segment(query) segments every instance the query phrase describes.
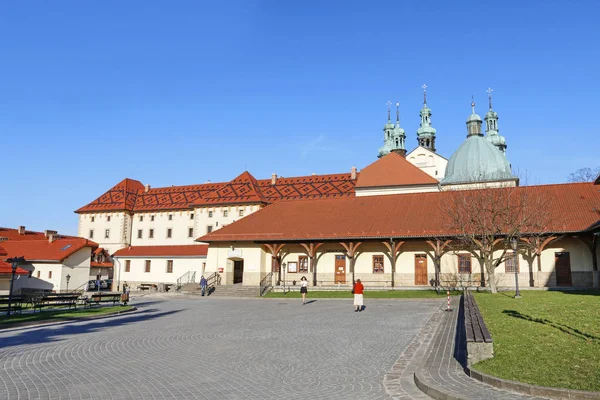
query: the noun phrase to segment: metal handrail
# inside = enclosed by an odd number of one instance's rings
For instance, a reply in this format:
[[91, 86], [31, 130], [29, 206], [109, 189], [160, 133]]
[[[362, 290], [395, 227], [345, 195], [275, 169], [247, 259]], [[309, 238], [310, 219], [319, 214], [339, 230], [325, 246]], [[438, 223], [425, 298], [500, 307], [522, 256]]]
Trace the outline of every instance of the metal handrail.
[[206, 278], [207, 282], [207, 295], [210, 295], [215, 289], [217, 285], [220, 285], [221, 281], [221, 280], [220, 276], [218, 272], [214, 272], [214, 273], [210, 275]]
[[184, 285], [188, 283], [194, 283], [195, 281], [196, 271], [188, 271], [177, 279], [177, 290], [178, 290]]
[[259, 291], [260, 296], [262, 296], [266, 294], [273, 287], [272, 282], [273, 274], [274, 273], [270, 272], [261, 280], [260, 285], [260, 293]]

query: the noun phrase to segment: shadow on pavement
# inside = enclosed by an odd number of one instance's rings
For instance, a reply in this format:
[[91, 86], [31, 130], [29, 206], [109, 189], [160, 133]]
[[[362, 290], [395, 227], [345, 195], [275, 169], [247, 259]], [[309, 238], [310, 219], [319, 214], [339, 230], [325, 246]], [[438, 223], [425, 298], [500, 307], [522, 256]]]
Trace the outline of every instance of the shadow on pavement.
[[107, 328], [139, 322], [156, 319], [166, 315], [170, 315], [183, 310], [178, 310], [156, 313], [157, 309], [149, 309], [138, 312], [133, 315], [99, 320], [83, 321], [75, 321], [69, 322], [59, 325], [55, 325], [38, 328], [32, 327], [18, 333], [14, 336], [6, 337], [0, 339], [0, 351], [10, 347], [15, 346], [55, 342], [61, 340], [61, 336], [68, 335], [73, 335], [92, 332]]

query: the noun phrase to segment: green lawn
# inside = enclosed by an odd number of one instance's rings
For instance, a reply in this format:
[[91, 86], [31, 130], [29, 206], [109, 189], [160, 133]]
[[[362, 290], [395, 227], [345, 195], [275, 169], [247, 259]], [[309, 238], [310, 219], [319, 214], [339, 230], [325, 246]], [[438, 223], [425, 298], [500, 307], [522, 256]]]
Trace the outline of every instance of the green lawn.
[[523, 291], [521, 300], [510, 297], [515, 293], [501, 293], [493, 295], [488, 293], [475, 293], [475, 298], [494, 341], [494, 358], [476, 364], [474, 369], [506, 379], [519, 381], [537, 385], [595, 391], [600, 391], [600, 292], [575, 292]]
[[125, 311], [133, 309], [133, 306], [112, 306], [108, 307], [83, 308], [68, 310], [46, 311], [37, 312], [34, 314], [30, 313], [14, 314], [8, 319], [5, 314], [0, 318], [0, 326], [3, 325], [16, 323], [36, 321], [67, 320], [74, 320], [79, 318], [106, 314], [118, 311]]
[[[364, 295], [364, 299], [375, 298], [442, 298], [446, 297], [446, 292], [442, 292], [439, 296], [434, 290], [409, 290], [397, 291], [387, 290], [370, 291], [365, 288]], [[353, 295], [350, 290], [334, 291], [311, 291], [310, 288], [307, 295], [307, 299], [324, 298], [353, 298]], [[292, 298], [297, 299], [301, 298], [301, 294], [297, 291], [287, 292], [288, 293], [276, 292], [270, 292], [264, 297], [269, 298]], [[454, 295], [461, 293], [450, 293]]]

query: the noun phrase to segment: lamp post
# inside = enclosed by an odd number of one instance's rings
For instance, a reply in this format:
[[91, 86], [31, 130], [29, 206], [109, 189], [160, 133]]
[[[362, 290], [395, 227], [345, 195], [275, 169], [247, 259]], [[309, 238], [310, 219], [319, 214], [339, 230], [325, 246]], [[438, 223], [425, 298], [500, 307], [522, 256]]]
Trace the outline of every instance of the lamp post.
[[71, 277], [68, 273], [65, 278], [66, 278], [66, 289], [68, 293], [68, 288], [70, 279]]
[[11, 277], [9, 293], [7, 313], [7, 317], [10, 317], [12, 299], [13, 285], [16, 272], [18, 265], [25, 262], [25, 261], [24, 257], [13, 257], [6, 260], [11, 263], [11, 269], [12, 273]]
[[[514, 268], [515, 278], [516, 290], [514, 298], [521, 298], [519, 287], [518, 276], [518, 263], [513, 264]], [[513, 251], [513, 257], [518, 257], [517, 253], [518, 247], [518, 238], [513, 236], [510, 240], [510, 245]]]
[[284, 293], [286, 292], [285, 285], [285, 271], [287, 264], [287, 263], [283, 262], [285, 263], [282, 263], [283, 280], [283, 283]]

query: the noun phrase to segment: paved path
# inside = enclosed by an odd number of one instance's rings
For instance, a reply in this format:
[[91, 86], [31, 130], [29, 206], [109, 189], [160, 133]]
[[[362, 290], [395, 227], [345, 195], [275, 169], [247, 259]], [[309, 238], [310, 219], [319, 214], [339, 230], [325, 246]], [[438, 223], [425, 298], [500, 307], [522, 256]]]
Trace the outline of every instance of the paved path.
[[432, 337], [435, 326], [427, 323], [433, 315], [440, 314], [441, 302], [437, 300], [368, 300], [365, 312], [354, 314], [350, 300], [317, 300], [303, 307], [298, 300], [184, 298], [179, 296], [168, 300], [147, 296], [137, 300], [141, 312], [99, 321], [81, 322], [0, 332], [0, 399], [323, 399], [366, 399], [425, 398], [409, 381], [402, 385], [399, 380], [424, 350], [422, 337]]
[[457, 323], [462, 317], [459, 313], [459, 298], [455, 297], [452, 303], [454, 311], [433, 315], [434, 319], [440, 320], [439, 327], [427, 352], [426, 358], [416, 370], [418, 376], [425, 386], [434, 389], [439, 395], [431, 397], [451, 399], [515, 400], [520, 399], [541, 399], [537, 397], [501, 390], [473, 379], [466, 375], [463, 368], [466, 358], [465, 346], [461, 343], [467, 343], [462, 329], [457, 331]]

